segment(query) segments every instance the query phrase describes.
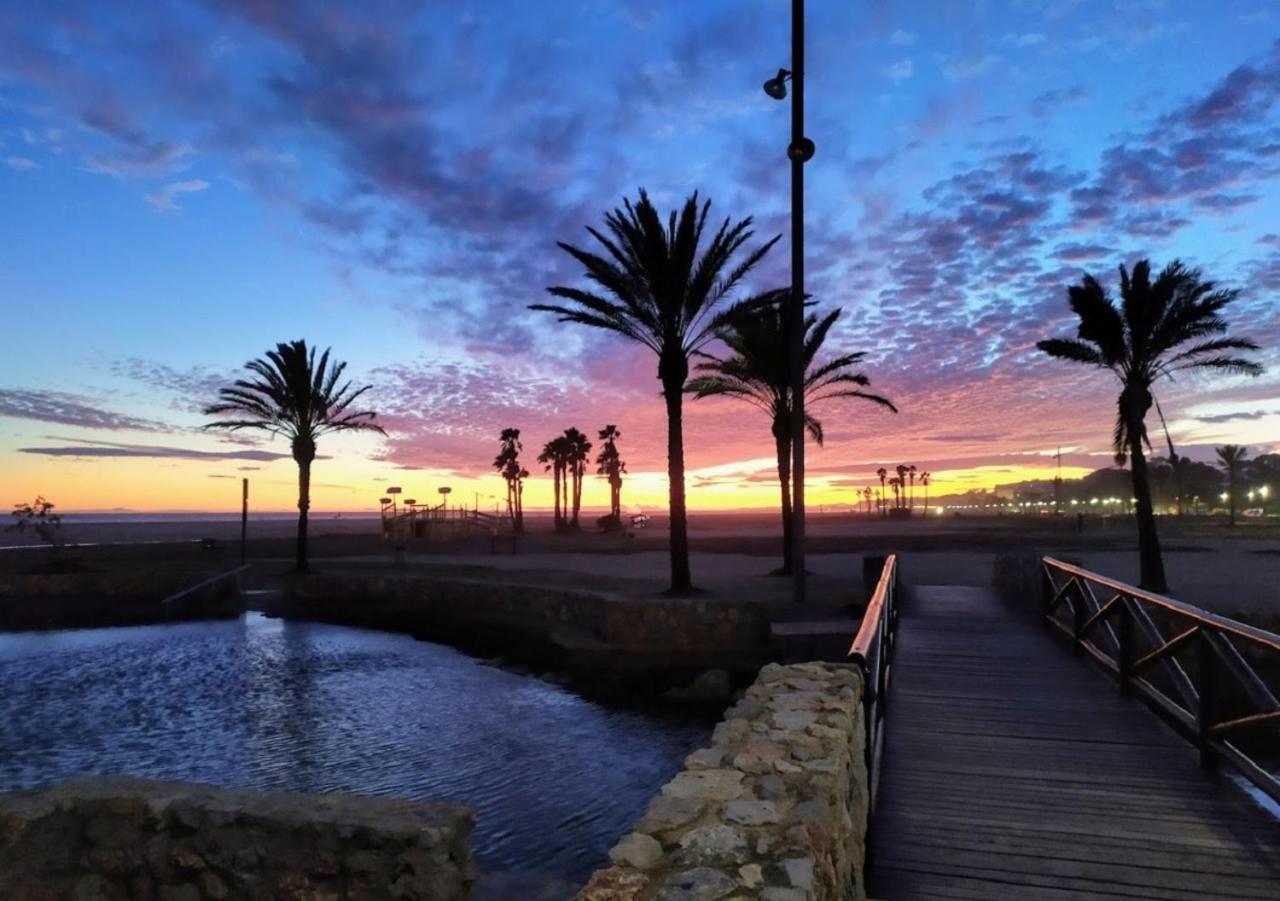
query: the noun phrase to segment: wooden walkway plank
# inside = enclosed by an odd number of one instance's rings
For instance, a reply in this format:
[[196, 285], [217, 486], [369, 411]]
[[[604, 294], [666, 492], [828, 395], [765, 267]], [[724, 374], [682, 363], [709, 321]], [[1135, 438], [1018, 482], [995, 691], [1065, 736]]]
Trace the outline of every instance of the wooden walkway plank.
[[942, 901], [948, 899], [1079, 901], [1086, 899], [1280, 899], [1280, 823], [1229, 780], [1203, 772], [1195, 749], [1134, 700], [1120, 698], [1114, 684], [1057, 641], [1049, 629], [1009, 610], [985, 588], [918, 585], [901, 611], [889, 699], [881, 793], [871, 839], [870, 897], [895, 901]]

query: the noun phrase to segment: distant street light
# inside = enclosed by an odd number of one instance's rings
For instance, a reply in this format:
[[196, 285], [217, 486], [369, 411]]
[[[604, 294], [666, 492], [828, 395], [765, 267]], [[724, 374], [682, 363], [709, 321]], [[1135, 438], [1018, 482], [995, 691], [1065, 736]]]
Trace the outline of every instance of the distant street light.
[[775, 76], [764, 83], [763, 89], [770, 98], [781, 101], [787, 96], [786, 80], [792, 81], [791, 138], [786, 154], [791, 161], [791, 255], [792, 281], [788, 312], [790, 335], [790, 388], [792, 407], [791, 435], [792, 439], [792, 519], [793, 601], [799, 605], [805, 602], [805, 510], [804, 487], [805, 464], [804, 371], [804, 243], [803, 166], [814, 154], [815, 144], [803, 134], [804, 108], [804, 0], [791, 0], [791, 70], [780, 68]]

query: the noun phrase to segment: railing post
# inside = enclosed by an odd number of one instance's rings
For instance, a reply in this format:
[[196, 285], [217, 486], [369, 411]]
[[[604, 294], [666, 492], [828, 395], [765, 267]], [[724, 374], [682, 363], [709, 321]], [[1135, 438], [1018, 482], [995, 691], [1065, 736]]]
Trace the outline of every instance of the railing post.
[[1130, 684], [1133, 656], [1133, 620], [1128, 598], [1120, 597], [1119, 602], [1119, 621], [1117, 625], [1117, 636], [1118, 646], [1117, 669], [1120, 694], [1124, 696], [1130, 695]]
[[1083, 644], [1084, 626], [1087, 618], [1084, 599], [1085, 592], [1078, 577], [1073, 577], [1072, 585], [1075, 589], [1075, 596], [1072, 602], [1073, 614], [1073, 631], [1074, 639], [1073, 648], [1076, 654], [1083, 654]]
[[1217, 719], [1217, 697], [1215, 652], [1209, 639], [1206, 625], [1201, 625], [1199, 633], [1197, 677], [1199, 700], [1197, 716], [1197, 725], [1202, 767], [1207, 770], [1216, 770], [1216, 756], [1210, 743], [1212, 727]]
[[1054, 597], [1055, 592], [1052, 580], [1049, 573], [1049, 568], [1043, 558], [1039, 558], [1040, 579], [1041, 585], [1042, 600], [1041, 607], [1042, 613], [1045, 617], [1049, 617], [1049, 609]]

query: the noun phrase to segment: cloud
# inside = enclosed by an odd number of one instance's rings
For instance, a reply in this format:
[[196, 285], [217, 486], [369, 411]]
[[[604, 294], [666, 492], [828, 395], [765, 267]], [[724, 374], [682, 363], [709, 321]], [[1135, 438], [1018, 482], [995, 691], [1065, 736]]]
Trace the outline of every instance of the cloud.
[[976, 77], [984, 73], [1000, 61], [1000, 57], [993, 54], [986, 55], [948, 63], [942, 66], [943, 75], [950, 81], [962, 81]]
[[1083, 86], [1078, 85], [1069, 87], [1047, 91], [1036, 96], [1031, 102], [1029, 108], [1032, 115], [1042, 119], [1057, 112], [1064, 107], [1084, 101], [1089, 98], [1089, 90]]
[[910, 46], [915, 44], [918, 37], [916, 33], [898, 29], [893, 32], [888, 39], [890, 44], [900, 46]]
[[1115, 251], [1108, 247], [1096, 244], [1084, 244], [1075, 243], [1059, 246], [1053, 251], [1056, 259], [1069, 263], [1074, 263], [1090, 261], [1102, 257], [1113, 255]]
[[143, 179], [167, 176], [187, 168], [186, 157], [193, 153], [190, 145], [159, 141], [153, 142], [143, 140], [111, 152], [93, 156], [85, 161], [85, 170], [122, 179]]
[[38, 164], [29, 158], [17, 156], [8, 156], [4, 161], [6, 166], [16, 171], [27, 171], [38, 168]]
[[185, 194], [202, 192], [210, 186], [208, 182], [201, 179], [194, 179], [170, 183], [162, 188], [145, 196], [145, 200], [157, 209], [165, 211], [177, 210], [182, 208], [176, 203], [176, 197]]
[[0, 416], [45, 422], [84, 428], [120, 431], [170, 432], [173, 428], [165, 423], [116, 413], [93, 405], [88, 398], [63, 392], [44, 390], [0, 389]]
[[896, 82], [909, 79], [913, 76], [914, 70], [914, 65], [912, 59], [904, 59], [893, 63], [882, 69], [882, 74], [887, 78]]
[[1227, 422], [1241, 420], [1251, 421], [1275, 414], [1280, 411], [1258, 409], [1258, 410], [1194, 417], [1196, 421], [1208, 424], [1221, 424]]
[[[141, 458], [180, 459], [210, 461], [242, 460], [262, 462], [291, 459], [291, 455], [258, 450], [228, 451], [208, 451], [180, 447], [85, 441], [78, 439], [54, 437], [54, 441], [75, 442], [69, 446], [29, 447], [17, 448], [18, 452], [23, 453], [55, 457], [106, 458]], [[329, 459], [318, 455], [317, 459]]]

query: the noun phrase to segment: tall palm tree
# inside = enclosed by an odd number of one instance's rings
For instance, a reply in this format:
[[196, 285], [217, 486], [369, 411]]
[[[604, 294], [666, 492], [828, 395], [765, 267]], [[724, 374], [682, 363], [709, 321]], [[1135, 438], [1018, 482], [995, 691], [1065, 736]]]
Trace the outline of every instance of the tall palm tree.
[[597, 474], [607, 479], [610, 487], [610, 525], [615, 528], [621, 524], [621, 492], [623, 481], [622, 477], [626, 472], [625, 462], [621, 459], [616, 443], [622, 435], [615, 425], [609, 424], [598, 432], [598, 438], [602, 443], [601, 449], [597, 457]]
[[585, 434], [572, 426], [564, 432], [567, 468], [572, 480], [572, 517], [568, 524], [570, 528], [576, 530], [580, 528], [579, 516], [581, 505], [581, 496], [586, 466], [592, 444]]
[[895, 468], [898, 480], [898, 486], [902, 489], [900, 499], [897, 492], [895, 492], [895, 508], [901, 509], [906, 507], [906, 482], [908, 471], [908, 467], [903, 464], [898, 464]]
[[[732, 354], [722, 359], [705, 354], [686, 390], [698, 398], [718, 396], [742, 399], [768, 414], [775, 443], [778, 478], [780, 482], [783, 532], [783, 565], [778, 574], [792, 572], [793, 524], [790, 463], [792, 459], [790, 357], [790, 322], [784, 299], [790, 290], [770, 292], [773, 303], [726, 326], [718, 335]], [[821, 422], [807, 412], [823, 402], [839, 398], [860, 398], [897, 411], [886, 398], [860, 390], [870, 384], [866, 375], [853, 369], [866, 354], [861, 353], [843, 354], [815, 366], [816, 357], [841, 312], [838, 308], [821, 318], [811, 314], [805, 319], [803, 351], [805, 427], [812, 439], [821, 446], [824, 437]]]
[[900, 477], [893, 477], [889, 479], [889, 485], [892, 487], [894, 495], [894, 510], [902, 509], [901, 490], [904, 480]]
[[876, 474], [879, 479], [881, 487], [880, 494], [880, 508], [882, 516], [887, 514], [886, 507], [886, 503], [885, 488], [887, 472], [886, 468], [881, 467], [876, 470]]
[[1234, 527], [1236, 523], [1236, 503], [1238, 479], [1248, 453], [1247, 447], [1233, 445], [1224, 445], [1215, 449], [1219, 461], [1219, 465], [1227, 475], [1228, 486], [1229, 524]]
[[1079, 320], [1076, 339], [1061, 338], [1038, 341], [1037, 348], [1052, 356], [1113, 371], [1121, 385], [1112, 443], [1118, 465], [1130, 458], [1139, 539], [1141, 586], [1151, 591], [1167, 591], [1167, 586], [1153, 509], [1144, 445], [1150, 447], [1144, 419], [1154, 402], [1152, 384], [1181, 370], [1201, 368], [1256, 375], [1263, 371], [1259, 365], [1234, 354], [1259, 349], [1248, 339], [1225, 337], [1228, 325], [1219, 312], [1237, 297], [1238, 291], [1219, 288], [1176, 260], [1165, 267], [1153, 281], [1149, 260], [1140, 260], [1129, 273], [1124, 265], [1120, 266], [1120, 306], [1115, 303], [1107, 290], [1090, 275], [1068, 288], [1069, 304]]
[[868, 514], [872, 513], [872, 506], [873, 490], [869, 485], [863, 488], [863, 496], [865, 500]]
[[318, 438], [326, 433], [349, 431], [372, 431], [386, 433], [375, 421], [376, 413], [368, 411], [353, 411], [352, 404], [371, 387], [353, 388], [350, 381], [340, 382], [347, 364], [339, 360], [330, 365], [330, 349], [326, 349], [317, 361], [315, 348], [309, 348], [304, 340], [278, 344], [263, 357], [244, 364], [252, 376], [234, 381], [232, 387], [219, 389], [220, 400], [204, 409], [205, 416], [231, 414], [232, 418], [207, 423], [204, 427], [230, 430], [253, 429], [288, 438], [299, 473], [298, 521], [296, 547], [296, 566], [299, 572], [308, 570], [307, 540], [311, 469], [316, 456]]
[[712, 340], [717, 330], [752, 306], [750, 302], [729, 303], [729, 297], [778, 240], [777, 236], [752, 250], [744, 250], [753, 235], [751, 217], [733, 223], [727, 217], [703, 247], [711, 201], [699, 205], [697, 193], [688, 198], [679, 214], [673, 210], [665, 222], [642, 189], [637, 204], [629, 201], [605, 216], [605, 233], [590, 227], [588, 231], [604, 250], [603, 256], [560, 241], [559, 246], [583, 266], [592, 289], [556, 286], [547, 290], [568, 304], [534, 304], [529, 308], [555, 313], [563, 320], [614, 332], [649, 347], [658, 358], [657, 372], [667, 410], [671, 572], [672, 593], [691, 591], [684, 471], [682, 404], [690, 357]]
[[567, 491], [568, 483], [569, 447], [564, 435], [560, 435], [546, 443], [542, 451], [537, 458], [538, 462], [543, 464], [546, 471], [553, 472], [554, 507], [554, 528], [556, 532], [563, 532], [568, 527], [568, 498]]
[[920, 481], [925, 491], [924, 512], [926, 519], [927, 518], [929, 499], [928, 490], [932, 477], [930, 472], [926, 471], [920, 474]]
[[507, 503], [514, 533], [523, 533], [523, 509], [522, 505], [523, 481], [530, 474], [520, 464], [518, 457], [523, 448], [520, 440], [520, 430], [515, 428], [506, 428], [500, 434], [500, 451], [494, 462], [494, 466], [505, 480], [507, 487]]
[[909, 489], [909, 501], [910, 509], [914, 512], [914, 487], [918, 471], [916, 465], [912, 464], [908, 466], [908, 474], [910, 482]]

